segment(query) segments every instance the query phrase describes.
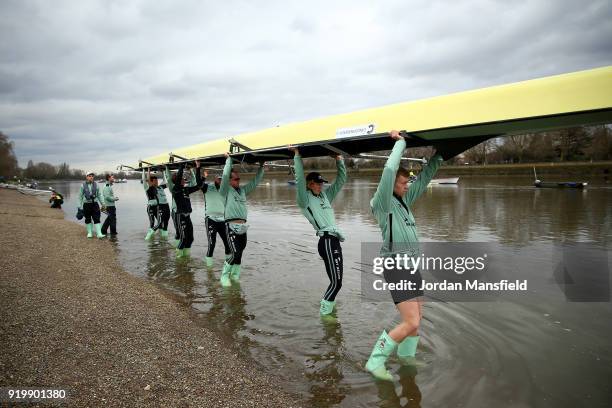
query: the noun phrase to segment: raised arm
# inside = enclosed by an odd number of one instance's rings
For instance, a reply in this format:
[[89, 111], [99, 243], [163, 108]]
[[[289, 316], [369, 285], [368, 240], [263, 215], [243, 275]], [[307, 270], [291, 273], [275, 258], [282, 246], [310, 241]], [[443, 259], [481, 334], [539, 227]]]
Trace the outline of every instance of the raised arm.
[[262, 179], [264, 174], [264, 170], [263, 163], [260, 163], [260, 166], [255, 176], [255, 178], [248, 183], [243, 187], [245, 192], [245, 195], [249, 195], [251, 192], [255, 190], [255, 189]]
[[190, 168], [190, 178], [188, 183], [187, 183], [189, 187], [197, 186], [198, 184], [198, 182], [196, 177], [195, 170], [194, 168]]
[[346, 166], [345, 165], [342, 156], [337, 155], [336, 158], [337, 172], [337, 176], [334, 182], [328, 188], [325, 192], [331, 204], [345, 183], [347, 178]]
[[398, 169], [401, 161], [401, 157], [405, 149], [406, 145], [404, 138], [399, 135], [400, 134], [392, 130], [391, 135], [396, 141], [389, 157], [385, 165], [379, 184], [372, 200], [372, 207], [386, 213], [390, 211], [396, 175]]
[[204, 176], [201, 188], [204, 196], [205, 196], [209, 186], [205, 181], [208, 176], [208, 173], [205, 169], [204, 174]]
[[165, 166], [164, 172], [163, 172], [165, 180], [165, 181], [167, 184], [170, 191], [172, 191], [174, 186], [174, 182], [173, 184], [171, 173], [170, 170], [168, 166]]
[[406, 203], [409, 206], [426, 190], [427, 186], [439, 168], [443, 160], [442, 156], [439, 154], [435, 154], [430, 160], [420, 173], [417, 178], [410, 186], [405, 196]]
[[172, 192], [175, 194], [180, 193], [182, 189], [181, 180], [183, 176], [184, 169], [184, 165], [182, 164], [181, 164], [177, 173], [176, 177], [177, 183], [173, 185]]
[[165, 172], [162, 172], [162, 177], [163, 183], [160, 185], [158, 186], [161, 187], [163, 189], [167, 188], [168, 186], [165, 174]]
[[289, 147], [294, 153], [294, 166], [296, 185], [296, 191], [297, 205], [301, 208], [306, 208], [308, 205], [308, 194], [307, 190], [305, 177], [304, 172], [303, 162], [301, 157], [297, 148], [293, 148]]
[[146, 183], [145, 172], [143, 169], [142, 174], [142, 182], [143, 188], [146, 192], [148, 190], [149, 186], [147, 182]]
[[202, 181], [200, 163], [197, 159], [196, 161], [195, 174], [195, 185], [191, 185], [188, 189], [188, 193], [190, 194], [202, 189], [203, 179]]
[[226, 162], [223, 170], [222, 177], [219, 190], [221, 196], [225, 197], [228, 193], [230, 185], [229, 180], [231, 174], [232, 166], [232, 159], [229, 155], [229, 153], [226, 153]]

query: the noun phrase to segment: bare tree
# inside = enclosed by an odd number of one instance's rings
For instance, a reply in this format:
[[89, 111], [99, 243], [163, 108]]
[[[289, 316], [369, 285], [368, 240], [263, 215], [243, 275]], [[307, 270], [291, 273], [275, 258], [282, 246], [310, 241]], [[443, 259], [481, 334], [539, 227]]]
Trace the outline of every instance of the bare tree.
[[17, 175], [18, 171], [17, 160], [13, 150], [14, 146], [13, 142], [9, 141], [9, 137], [0, 131], [0, 176], [11, 177]]

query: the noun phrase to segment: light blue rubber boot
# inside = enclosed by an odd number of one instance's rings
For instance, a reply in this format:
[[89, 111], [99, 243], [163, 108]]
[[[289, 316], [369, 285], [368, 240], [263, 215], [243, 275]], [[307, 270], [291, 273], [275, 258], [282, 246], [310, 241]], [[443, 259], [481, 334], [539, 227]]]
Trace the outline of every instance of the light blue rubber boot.
[[166, 230], [161, 230], [161, 237], [165, 239], [169, 238], [168, 237], [168, 231]]
[[238, 282], [240, 277], [241, 269], [241, 265], [239, 264], [234, 264], [236, 265], [232, 265], [232, 267], [230, 271], [230, 279], [235, 282]]
[[90, 224], [85, 224], [86, 226], [87, 234], [87, 238], [92, 238], [93, 236], [93, 224], [89, 223]]
[[185, 256], [184, 249], [178, 249], [177, 247], [176, 252], [176, 257], [177, 259], [184, 258]]
[[155, 232], [154, 230], [150, 228], [147, 233], [146, 238], [145, 236], [145, 240], [147, 240], [147, 241], [151, 239]]
[[369, 358], [366, 364], [366, 370], [370, 372], [377, 380], [393, 381], [393, 376], [388, 371], [385, 366], [385, 363], [396, 348], [397, 344], [394, 340], [390, 338], [386, 331], [383, 331], [376, 342]]
[[192, 248], [184, 248], [183, 251], [183, 257], [187, 258], [190, 257], [191, 249]]
[[104, 238], [107, 236], [103, 234], [102, 235], [101, 229], [101, 225], [102, 224], [98, 223], [96, 224], [95, 225], [96, 235], [98, 239]]
[[205, 257], [205, 263], [207, 268], [211, 269], [213, 266], [213, 258], [211, 257]]
[[416, 361], [415, 356], [417, 347], [420, 337], [418, 336], [407, 336], [398, 346], [397, 351], [397, 355], [399, 360], [402, 365], [414, 365]]
[[226, 262], [224, 262], [224, 264], [220, 279], [221, 286], [226, 287], [227, 287], [231, 286], [230, 275], [232, 267], [232, 265], [231, 265]]
[[328, 301], [324, 299], [322, 299], [320, 303], [320, 314], [321, 316], [325, 316], [329, 315], [333, 312], [336, 302], [334, 301]]

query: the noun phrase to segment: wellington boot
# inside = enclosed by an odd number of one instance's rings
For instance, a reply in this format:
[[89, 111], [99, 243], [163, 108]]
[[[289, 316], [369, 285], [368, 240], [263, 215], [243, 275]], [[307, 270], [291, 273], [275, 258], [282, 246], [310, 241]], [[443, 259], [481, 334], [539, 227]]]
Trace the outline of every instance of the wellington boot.
[[385, 366], [385, 363], [396, 348], [397, 344], [383, 329], [383, 331], [376, 342], [369, 358], [366, 364], [366, 370], [370, 372], [377, 380], [392, 381], [393, 377], [388, 371]]
[[415, 357], [417, 347], [420, 337], [418, 336], [407, 336], [403, 341], [399, 343], [397, 350], [397, 355], [399, 360], [402, 365], [415, 365], [416, 362]]
[[241, 265], [237, 264], [233, 265], [230, 271], [230, 279], [235, 282], [238, 282], [240, 277], [241, 269]]
[[211, 257], [205, 257], [205, 263], [207, 268], [211, 269], [213, 266], [213, 258]]
[[227, 287], [231, 286], [230, 275], [232, 267], [232, 265], [231, 265], [226, 262], [224, 262], [224, 264], [220, 279], [221, 284], [223, 287]]
[[324, 299], [322, 299], [320, 303], [320, 314], [321, 316], [330, 315], [334, 310], [334, 309], [336, 302], [334, 301], [328, 301]]
[[151, 239], [153, 236], [155, 232], [156, 231], [150, 228], [148, 231], [146, 237], [145, 235], [145, 240], [147, 241], [151, 240]]
[[96, 235], [98, 239], [104, 238], [107, 236], [103, 234], [102, 235], [101, 229], [101, 225], [102, 224], [98, 223], [96, 224], [95, 225]]

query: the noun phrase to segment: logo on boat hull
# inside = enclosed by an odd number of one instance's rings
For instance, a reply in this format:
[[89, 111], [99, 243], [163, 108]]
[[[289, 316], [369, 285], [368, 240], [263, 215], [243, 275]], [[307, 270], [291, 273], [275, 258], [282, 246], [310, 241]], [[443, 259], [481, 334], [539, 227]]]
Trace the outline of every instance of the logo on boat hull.
[[342, 138], [358, 136], [373, 134], [375, 132], [376, 124], [368, 124], [366, 125], [362, 125], [353, 127], [345, 128], [340, 128], [336, 130], [336, 138]]

